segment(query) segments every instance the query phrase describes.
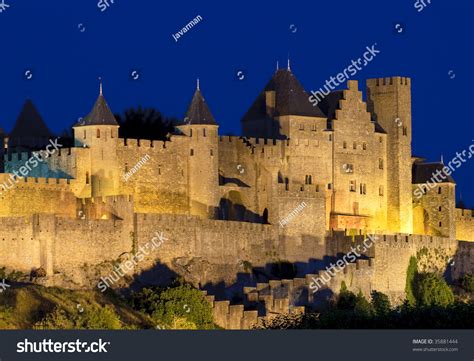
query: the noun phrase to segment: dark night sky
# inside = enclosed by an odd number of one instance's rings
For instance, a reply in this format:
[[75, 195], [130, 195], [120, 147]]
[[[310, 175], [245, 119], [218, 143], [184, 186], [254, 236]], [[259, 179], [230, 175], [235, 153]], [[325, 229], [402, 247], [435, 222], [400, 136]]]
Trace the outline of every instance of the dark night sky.
[[[98, 93], [97, 76], [104, 78], [104, 93], [113, 111], [120, 114], [127, 107], [139, 105], [156, 107], [167, 116], [182, 117], [193, 93], [197, 76], [201, 79], [201, 88], [223, 133], [240, 134], [240, 118], [274, 72], [276, 60], [284, 66], [289, 52], [293, 71], [307, 90], [319, 88], [330, 76], [334, 76], [362, 54], [366, 46], [376, 43], [381, 53], [366, 67], [354, 76], [364, 89], [365, 78], [401, 75], [412, 77], [413, 132], [413, 154], [438, 161], [443, 153], [445, 162], [474, 142], [474, 46], [474, 2], [469, 0], [435, 1], [420, 13], [413, 7], [416, 0], [372, 1], [212, 1], [185, 1], [117, 0], [104, 12], [99, 11], [98, 0], [4, 0], [10, 7], [0, 13], [1, 55], [0, 86], [0, 127], [10, 130], [26, 97], [31, 97], [52, 130], [59, 132], [89, 111]], [[453, 174], [466, 204], [474, 208], [474, 157]], [[176, 33], [198, 14], [204, 19], [176, 42], [170, 34]], [[130, 75], [134, 69], [141, 73], [136, 82]], [[33, 79], [27, 80], [23, 74], [32, 69]], [[239, 81], [236, 74], [241, 69], [246, 77]], [[400, 23], [403, 31], [397, 32], [395, 25]]]

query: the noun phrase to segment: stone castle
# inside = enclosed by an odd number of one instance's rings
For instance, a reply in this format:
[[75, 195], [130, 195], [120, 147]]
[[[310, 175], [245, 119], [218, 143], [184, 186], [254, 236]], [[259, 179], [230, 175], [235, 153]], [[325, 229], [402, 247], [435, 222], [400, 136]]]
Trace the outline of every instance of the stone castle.
[[[348, 81], [347, 89], [331, 92], [315, 107], [309, 101], [309, 95], [289, 68], [277, 70], [241, 120], [243, 136], [219, 136], [218, 124], [204, 98], [198, 84], [184, 119], [167, 141], [119, 138], [119, 126], [102, 93], [102, 88], [90, 113], [74, 126], [74, 146], [63, 147], [33, 166], [24, 164], [53, 137], [32, 102], [27, 101], [12, 131], [5, 140], [0, 186], [2, 190], [0, 208], [0, 266], [27, 272], [38, 267], [45, 268], [50, 284], [66, 284], [71, 287], [91, 287], [105, 271], [101, 266], [131, 254], [149, 241], [155, 232], [162, 231], [168, 239], [157, 252], [140, 263], [135, 273], [145, 282], [166, 278], [158, 265], [210, 291], [209, 285], [239, 285], [248, 302], [262, 301], [270, 311], [279, 299], [278, 309], [312, 305], [319, 296], [307, 291], [308, 279], [369, 234], [376, 234], [378, 240], [369, 250], [331, 281], [325, 294], [338, 292], [342, 281], [351, 289], [369, 294], [374, 289], [387, 293], [394, 301], [404, 299], [406, 272], [411, 255], [424, 259], [425, 268], [442, 272], [450, 268], [454, 277], [473, 271], [474, 214], [472, 210], [456, 208], [454, 180], [450, 177], [430, 188], [426, 186], [420, 199], [414, 196], [413, 191], [430, 180], [432, 173], [443, 168], [443, 163], [428, 163], [412, 154], [411, 78], [401, 77], [369, 79], [366, 84], [368, 98], [364, 100], [357, 81]], [[265, 268], [282, 260], [295, 264], [297, 277], [291, 280], [259, 279], [252, 270]], [[243, 325], [243, 308], [239, 305], [237, 315], [221, 324]], [[230, 306], [219, 305], [219, 318], [226, 319]]]

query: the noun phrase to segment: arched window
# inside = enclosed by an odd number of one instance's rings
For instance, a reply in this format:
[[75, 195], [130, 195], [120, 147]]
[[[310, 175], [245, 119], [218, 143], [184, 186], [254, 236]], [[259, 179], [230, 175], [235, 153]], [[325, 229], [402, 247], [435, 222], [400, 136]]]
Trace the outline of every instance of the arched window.
[[89, 184], [90, 183], [89, 176], [89, 172], [86, 172], [86, 184]]
[[99, 138], [100, 138], [100, 129], [97, 129], [96, 132], [96, 137]]

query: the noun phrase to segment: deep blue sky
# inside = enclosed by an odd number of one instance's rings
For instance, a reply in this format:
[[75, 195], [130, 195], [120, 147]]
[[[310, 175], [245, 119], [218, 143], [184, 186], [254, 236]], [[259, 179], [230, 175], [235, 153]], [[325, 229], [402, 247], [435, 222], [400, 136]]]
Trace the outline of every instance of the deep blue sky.
[[[104, 93], [113, 111], [118, 114], [128, 107], [139, 105], [156, 107], [168, 116], [182, 117], [194, 91], [196, 78], [200, 77], [202, 90], [223, 133], [239, 134], [241, 117], [272, 74], [277, 60], [284, 66], [289, 52], [293, 71], [307, 90], [319, 88], [331, 75], [337, 74], [363, 53], [365, 47], [377, 42], [380, 52], [376, 59], [354, 77], [362, 89], [366, 78], [400, 75], [412, 77], [413, 131], [413, 153], [435, 161], [443, 154], [446, 161], [472, 143], [474, 138], [474, 24], [474, 2], [470, 0], [434, 1], [420, 13], [413, 7], [416, 0], [304, 1], [180, 1], [118, 0], [102, 13], [98, 7], [98, 0], [4, 0], [10, 7], [0, 14], [1, 54], [0, 87], [0, 127], [10, 130], [26, 97], [31, 97], [52, 130], [59, 132], [90, 110], [98, 91], [97, 76], [104, 78]], [[474, 159], [460, 167], [454, 175], [464, 200], [474, 207]], [[176, 42], [170, 34], [176, 33], [198, 14], [204, 19]], [[139, 81], [133, 81], [129, 75], [135, 68], [140, 71]], [[32, 68], [33, 78], [27, 82], [23, 73]], [[236, 74], [240, 69], [246, 73], [243, 81], [237, 80]], [[404, 30], [398, 34], [395, 27], [399, 22]], [[81, 33], [79, 24], [86, 30]]]

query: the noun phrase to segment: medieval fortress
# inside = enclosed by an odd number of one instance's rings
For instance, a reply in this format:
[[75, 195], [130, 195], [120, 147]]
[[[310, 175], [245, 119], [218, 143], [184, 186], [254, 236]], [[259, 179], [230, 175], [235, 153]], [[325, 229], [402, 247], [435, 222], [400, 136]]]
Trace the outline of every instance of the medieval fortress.
[[[243, 136], [219, 136], [218, 125], [198, 86], [184, 120], [167, 142], [119, 138], [119, 126], [102, 93], [102, 89], [90, 113], [74, 126], [74, 147], [60, 147], [26, 172], [23, 167], [34, 154], [32, 150], [44, 149], [52, 136], [31, 101], [27, 101], [5, 145], [0, 183], [0, 266], [28, 273], [38, 267], [46, 269], [48, 283], [70, 287], [96, 287], [100, 278], [109, 274], [116, 261], [131, 256], [157, 232], [163, 232], [168, 240], [135, 267], [133, 277], [143, 282], [166, 281], [167, 275], [178, 275], [207, 291], [222, 325], [232, 328], [247, 327], [257, 316], [256, 311], [244, 311], [244, 305], [262, 303], [267, 312], [281, 312], [312, 304], [339, 291], [342, 280], [352, 290], [368, 295], [372, 289], [384, 292], [397, 302], [405, 297], [406, 270], [411, 256], [417, 257], [422, 268], [444, 272], [449, 269], [453, 277], [473, 272], [474, 212], [455, 208], [455, 181], [450, 176], [431, 187], [426, 186], [433, 173], [443, 168], [443, 163], [429, 163], [412, 156], [411, 78], [402, 77], [367, 79], [367, 97], [364, 101], [357, 81], [347, 81], [347, 89], [331, 92], [315, 107], [290, 68], [277, 70], [241, 120]], [[368, 233], [376, 236], [375, 243], [328, 283], [327, 288], [314, 293], [307, 291], [311, 278], [363, 240]], [[261, 278], [263, 273], [283, 260], [295, 264], [296, 275], [293, 279]], [[226, 289], [232, 286], [241, 291], [243, 305], [230, 305], [228, 301], [214, 301], [214, 297], [226, 299]], [[420, 186], [425, 187], [420, 198], [412, 194]]]

